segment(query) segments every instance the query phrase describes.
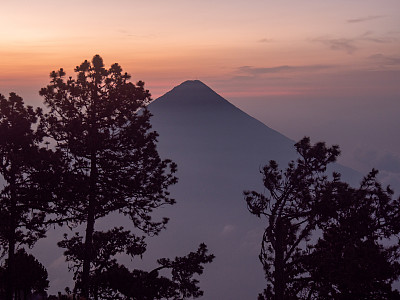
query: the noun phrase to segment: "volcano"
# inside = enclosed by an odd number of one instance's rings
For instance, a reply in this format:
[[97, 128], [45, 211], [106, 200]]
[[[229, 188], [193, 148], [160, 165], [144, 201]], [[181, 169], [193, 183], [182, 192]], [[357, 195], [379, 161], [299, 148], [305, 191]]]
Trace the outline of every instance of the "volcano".
[[[151, 120], [153, 128], [159, 134], [158, 151], [163, 159], [168, 158], [177, 163], [179, 183], [171, 188], [171, 194], [177, 201], [176, 205], [159, 207], [154, 213], [155, 220], [165, 217], [170, 219], [166, 230], [161, 232], [159, 236], [147, 238], [148, 248], [142, 260], [119, 257], [121, 263], [130, 268], [155, 269], [157, 258], [183, 256], [191, 251], [195, 251], [200, 243], [204, 242], [216, 257], [212, 263], [205, 266], [204, 274], [198, 278], [204, 293], [203, 299], [224, 299], [228, 300], [257, 299], [257, 295], [266, 287], [262, 266], [258, 259], [262, 237], [266, 223], [266, 219], [259, 219], [249, 213], [243, 195], [243, 190], [252, 190], [263, 191], [261, 168], [271, 160], [276, 160], [284, 169], [288, 162], [296, 158], [296, 154], [293, 141], [250, 116], [224, 99], [202, 82], [195, 80], [184, 82], [150, 104], [149, 109], [153, 116]], [[33, 250], [36, 257], [47, 267], [50, 279], [51, 293], [61, 291], [67, 286], [73, 286], [72, 274], [67, 272], [67, 267], [61, 249], [56, 247], [56, 242], [62, 240], [62, 230], [56, 230], [48, 233], [48, 238], [41, 240]], [[119, 226], [134, 230], [132, 223], [122, 218], [118, 215], [96, 222], [96, 228]], [[344, 180], [355, 182], [360, 179], [359, 174], [347, 168], [337, 165], [333, 168], [343, 174]]]
[[[152, 120], [153, 129], [159, 133], [159, 151], [162, 157], [170, 158], [178, 164], [178, 173], [179, 183], [171, 190], [178, 203], [166, 211], [170, 221], [167, 229], [156, 242], [158, 246], [150, 246], [149, 249], [161, 249], [171, 254], [182, 247], [187, 251], [194, 248], [198, 242], [205, 242], [216, 258], [212, 264], [206, 266], [205, 273], [200, 280], [205, 293], [204, 299], [256, 299], [258, 294], [266, 285], [261, 264], [258, 259], [262, 236], [266, 221], [258, 219], [248, 212], [243, 196], [243, 190], [252, 190], [263, 191], [261, 169], [270, 160], [276, 160], [282, 168], [286, 168], [288, 162], [296, 158], [294, 146], [295, 142], [250, 116], [224, 99], [201, 81], [195, 80], [184, 82], [150, 104], [149, 109], [153, 115]], [[355, 178], [355, 172], [337, 165], [335, 169], [342, 173], [345, 179]], [[161, 250], [157, 255], [164, 255]]]
[[[263, 229], [263, 223], [249, 213], [242, 195], [245, 189], [261, 189], [262, 178], [259, 169], [271, 159], [286, 163], [295, 157], [294, 142], [243, 112], [216, 93], [202, 82], [196, 80], [184, 82], [153, 102], [149, 107], [153, 115], [152, 120], [153, 129], [159, 133], [159, 152], [162, 157], [170, 158], [178, 164], [178, 184], [171, 190], [178, 203], [169, 209], [167, 215], [170, 219], [167, 229], [155, 243], [163, 243], [162, 251], [172, 252], [178, 247], [185, 247], [186, 252], [195, 247], [199, 242], [205, 242], [216, 258], [212, 264], [206, 266], [205, 273], [200, 280], [205, 293], [204, 299], [255, 299], [265, 285], [262, 267], [258, 260], [258, 255]], [[161, 247], [150, 245], [148, 249], [152, 251]], [[169, 245], [168, 240], [174, 240], [176, 245]], [[164, 255], [161, 250], [157, 255]]]

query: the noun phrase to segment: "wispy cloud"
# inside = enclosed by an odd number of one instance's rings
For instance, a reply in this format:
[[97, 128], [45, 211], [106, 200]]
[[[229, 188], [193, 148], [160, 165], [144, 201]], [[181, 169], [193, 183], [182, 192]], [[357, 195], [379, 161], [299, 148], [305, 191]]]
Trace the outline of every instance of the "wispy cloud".
[[346, 53], [351, 54], [354, 52], [358, 49], [356, 45], [355, 46], [357, 39], [341, 38], [318, 38], [313, 41], [319, 42], [327, 46], [332, 50], [338, 50], [348, 52]]
[[399, 65], [400, 65], [400, 56], [389, 56], [379, 53], [377, 54], [375, 54], [368, 57], [369, 59], [379, 63], [382, 65], [392, 66]]
[[360, 149], [360, 148], [355, 151], [353, 159], [361, 164], [368, 171], [374, 168], [379, 170], [378, 178], [380, 182], [384, 185], [389, 185], [394, 188], [395, 194], [400, 195], [400, 158], [399, 154], [383, 151], [370, 150]]
[[273, 39], [267, 38], [263, 38], [257, 41], [260, 43], [269, 43], [273, 41]]
[[359, 42], [385, 43], [390, 43], [394, 41], [394, 39], [382, 37], [376, 37], [372, 31], [367, 31], [359, 36], [351, 38], [342, 38], [322, 37], [316, 38], [311, 41], [318, 42], [323, 44], [330, 48], [331, 50], [335, 50], [347, 52], [348, 54], [352, 54], [359, 49]]
[[226, 235], [230, 234], [235, 231], [236, 227], [234, 225], [228, 224], [227, 225], [226, 224], [221, 232], [221, 235]]
[[363, 17], [353, 19], [349, 19], [348, 18], [347, 23], [355, 23], [366, 22], [381, 18], [382, 18], [386, 16], [378, 15], [373, 15], [369, 16]]
[[244, 74], [255, 76], [266, 74], [286, 73], [291, 72], [309, 72], [318, 71], [334, 67], [331, 65], [314, 65], [296, 66], [282, 65], [284, 66], [270, 67], [263, 67], [243, 66], [238, 68], [238, 72]]
[[376, 37], [372, 31], [366, 31], [365, 33], [360, 36], [357, 40], [364, 41], [368, 41], [376, 43], [389, 43], [395, 41], [395, 39], [394, 38], [384, 37]]
[[393, 173], [400, 173], [400, 156], [396, 154], [388, 152], [383, 153], [379, 153], [376, 151], [366, 151], [361, 149], [357, 149], [356, 155], [355, 159], [364, 164], [369, 166], [371, 165], [378, 170], [382, 170], [387, 171]]
[[155, 34], [140, 34], [132, 33], [132, 31], [124, 29], [120, 29], [116, 31], [120, 36], [125, 37], [131, 37], [139, 39], [153, 39], [157, 37], [157, 35]]

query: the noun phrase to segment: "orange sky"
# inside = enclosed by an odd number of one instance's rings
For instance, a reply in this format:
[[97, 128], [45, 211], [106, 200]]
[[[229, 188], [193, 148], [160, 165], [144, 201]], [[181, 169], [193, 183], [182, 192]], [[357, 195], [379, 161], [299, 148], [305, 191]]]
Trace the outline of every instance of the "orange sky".
[[[156, 97], [186, 79], [199, 78], [231, 95], [266, 95], [304, 93], [312, 93], [313, 79], [356, 70], [367, 72], [400, 68], [400, 5], [398, 0], [369, 1], [330, 1], [306, 0], [301, 2], [285, 1], [207, 1], [81, 1], [73, 0], [64, 2], [52, 1], [35, 1], [35, 6], [29, 1], [2, 1], [0, 25], [0, 93], [8, 93], [10, 89], [19, 91], [25, 97], [32, 97], [31, 93], [47, 83], [47, 75], [51, 70], [63, 67], [68, 71], [85, 59], [89, 59], [98, 52], [108, 65], [117, 62], [137, 80], [143, 79]], [[237, 88], [238, 79], [252, 79], [252, 87]], [[287, 78], [304, 78], [302, 82], [286, 82]], [[274, 69], [281, 66], [290, 66], [288, 68]]]
[[[400, 124], [400, 6], [399, 0], [338, 0], [332, 1], [310, 0], [294, 1], [240, 0], [168, 0], [137, 1], [133, 0], [84, 0], [54, 1], [2, 0], [0, 6], [0, 93], [5, 94], [14, 91], [21, 95], [27, 103], [37, 105], [43, 103], [37, 91], [47, 84], [50, 71], [63, 67], [70, 76], [74, 67], [95, 54], [101, 54], [107, 66], [117, 61], [135, 80], [144, 80], [155, 98], [187, 79], [200, 79], [230, 101], [270, 126], [294, 139], [307, 135], [342, 145], [345, 163], [362, 170], [362, 164], [357, 164], [360, 147], [365, 151], [378, 151], [380, 157], [390, 152], [400, 159], [400, 140], [396, 138]], [[364, 164], [365, 170], [372, 164]]]

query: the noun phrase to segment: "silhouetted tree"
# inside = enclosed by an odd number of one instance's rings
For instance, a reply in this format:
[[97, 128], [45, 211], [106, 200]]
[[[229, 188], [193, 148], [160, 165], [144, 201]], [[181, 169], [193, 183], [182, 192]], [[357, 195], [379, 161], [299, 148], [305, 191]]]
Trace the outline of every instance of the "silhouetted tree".
[[303, 261], [303, 267], [310, 275], [310, 280], [306, 285], [308, 299], [400, 299], [400, 295], [397, 290], [393, 290], [392, 285], [398, 278], [400, 274], [399, 253], [399, 243], [398, 238], [400, 231], [400, 200], [393, 199], [393, 192], [388, 188], [384, 189], [376, 179], [377, 171], [374, 170], [364, 178], [359, 188], [352, 188], [347, 184], [336, 180], [331, 183], [329, 189], [329, 195], [336, 205], [333, 216], [323, 225], [323, 237], [319, 239], [316, 245], [311, 248], [312, 252]]
[[[98, 293], [97, 282], [100, 275], [117, 264], [116, 255], [122, 253], [126, 253], [132, 257], [142, 255], [146, 249], [146, 245], [144, 241], [144, 237], [137, 237], [128, 230], [124, 230], [123, 227], [116, 227], [106, 232], [100, 231], [94, 231], [92, 242], [92, 250], [91, 273], [87, 284], [90, 286], [92, 295], [97, 299]], [[85, 253], [85, 244], [81, 235], [77, 232], [74, 237], [70, 238], [66, 235], [64, 235], [64, 240], [58, 243], [58, 245], [66, 250], [64, 253], [68, 262], [70, 262], [69, 267], [74, 273], [74, 278], [76, 282], [75, 290], [82, 290], [84, 282], [83, 283], [82, 273], [80, 272]]]
[[[339, 153], [337, 145], [327, 149], [324, 142], [311, 146], [308, 137], [295, 144], [300, 157], [296, 163], [291, 162], [285, 172], [278, 170], [278, 165], [272, 160], [262, 171], [264, 183], [268, 194], [264, 195], [256, 192], [244, 192], [250, 212], [258, 216], [266, 216], [268, 224], [263, 236], [260, 258], [263, 265], [268, 283], [263, 293], [259, 295], [260, 299], [400, 299], [400, 293], [391, 286], [400, 274], [399, 256], [400, 252], [398, 236], [400, 232], [400, 199], [395, 200], [389, 187], [385, 189], [376, 179], [377, 171], [373, 170], [362, 181], [359, 188], [354, 188], [342, 181], [339, 173], [333, 173], [329, 179], [324, 175], [327, 164], [334, 161]], [[311, 234], [315, 235], [313, 243], [310, 239]]]
[[304, 273], [300, 263], [306, 251], [305, 245], [324, 215], [322, 212], [328, 208], [330, 199], [323, 196], [326, 185], [328, 181], [325, 171], [328, 164], [335, 161], [340, 152], [337, 145], [327, 149], [324, 143], [318, 143], [311, 147], [309, 138], [305, 138], [295, 144], [299, 157], [296, 162], [290, 162], [287, 169], [283, 171], [278, 169], [278, 165], [275, 161], [271, 161], [262, 170], [264, 185], [267, 191], [266, 195], [253, 191], [244, 192], [249, 211], [258, 217], [265, 216], [268, 222], [263, 237], [261, 251], [259, 258], [263, 266], [268, 284], [266, 289], [259, 299], [295, 299], [298, 292], [297, 282], [301, 281]]
[[[135, 84], [129, 82], [130, 76], [123, 72], [119, 64], [113, 64], [109, 69], [105, 68], [101, 56], [95, 55], [91, 62], [85, 61], [74, 69], [78, 77], [65, 79], [65, 72], [61, 69], [50, 74], [51, 83], [40, 91], [50, 112], [46, 115], [46, 131], [56, 142], [56, 148], [63, 152], [64, 158], [69, 164], [69, 175], [65, 180], [64, 201], [60, 202], [61, 214], [72, 224], [86, 224], [85, 238], [75, 236], [60, 245], [67, 247], [67, 260], [69, 251], [74, 251], [74, 247], [83, 247], [78, 256], [73, 257], [79, 261], [75, 274], [80, 283], [82, 295], [88, 298], [89, 294], [90, 278], [94, 275], [99, 254], [95, 252], [95, 238], [99, 233], [95, 231], [95, 221], [116, 211], [130, 217], [135, 227], [148, 235], [158, 234], [165, 226], [167, 218], [154, 222], [150, 216], [153, 209], [166, 204], [172, 204], [176, 201], [170, 198], [167, 188], [178, 180], [173, 176], [177, 166], [169, 160], [161, 160], [156, 149], [156, 132], [151, 131], [150, 114], [145, 105], [150, 101], [150, 92], [144, 89], [144, 83], [140, 81]], [[116, 251], [131, 254], [143, 253], [145, 248], [144, 237], [137, 237], [132, 232], [116, 229], [104, 233], [110, 236], [110, 243], [119, 245]], [[121, 235], [127, 237], [126, 243], [120, 240]]]
[[[18, 300], [21, 299], [26, 299], [35, 292], [44, 292], [49, 287], [48, 274], [46, 269], [33, 255], [29, 254], [28, 255], [24, 249], [20, 249], [15, 253], [14, 260], [15, 270], [18, 275], [19, 276], [15, 276], [14, 281], [13, 289], [14, 299]], [[6, 272], [6, 268], [0, 268], [0, 285], [3, 285], [7, 276]], [[7, 267], [8, 261], [7, 259], [5, 264]]]
[[12, 92], [8, 99], [0, 94], [0, 174], [4, 180], [4, 184], [0, 188], [0, 244], [1, 256], [6, 255], [8, 260], [7, 266], [6, 287], [7, 292], [6, 299], [11, 299], [14, 285], [16, 281], [15, 272], [15, 250], [17, 245], [22, 244], [31, 247], [40, 238], [44, 237], [47, 229], [46, 215], [52, 211], [52, 206], [54, 188], [58, 183], [56, 174], [60, 163], [58, 154], [40, 146], [43, 139], [43, 132], [36, 128], [38, 119], [43, 114], [39, 108], [35, 110], [30, 106], [25, 106], [21, 97]]
[[[203, 270], [203, 264], [213, 261], [214, 255], [207, 254], [208, 251], [205, 244], [201, 244], [196, 252], [192, 252], [183, 257], [178, 257], [173, 260], [163, 258], [158, 260], [159, 267], [149, 272], [138, 270], [129, 271], [126, 267], [118, 264], [115, 255], [125, 251], [131, 255], [144, 253], [145, 249], [145, 244], [138, 247], [138, 241], [127, 231], [123, 231], [122, 228], [115, 228], [108, 232], [95, 232], [93, 239], [93, 249], [95, 253], [96, 259], [93, 264], [93, 268], [89, 282], [92, 295], [94, 299], [176, 299], [202, 296], [203, 292], [197, 287], [198, 281], [192, 277], [196, 274], [202, 274]], [[58, 244], [61, 246], [68, 249], [65, 253], [69, 261], [75, 263], [70, 267], [76, 270], [79, 266], [84, 247], [81, 237], [77, 236], [73, 239], [66, 239]], [[159, 272], [168, 268], [171, 272], [171, 278], [160, 276]], [[82, 283], [78, 276], [76, 287], [79, 289]]]

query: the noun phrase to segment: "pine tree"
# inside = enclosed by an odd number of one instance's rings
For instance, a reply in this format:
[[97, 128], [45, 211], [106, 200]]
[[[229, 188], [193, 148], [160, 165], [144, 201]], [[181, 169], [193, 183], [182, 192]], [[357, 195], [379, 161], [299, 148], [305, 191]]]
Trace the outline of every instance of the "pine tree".
[[[48, 275], [46, 268], [31, 254], [27, 254], [24, 249], [19, 249], [15, 254], [14, 260], [15, 270], [18, 275], [19, 276], [15, 276], [14, 283], [13, 287], [15, 292], [15, 299], [26, 299], [33, 293], [45, 293], [49, 286]], [[6, 282], [7, 275], [6, 270], [8, 264], [8, 260], [6, 260], [5, 263], [6, 268], [0, 268], [0, 290], [4, 288], [3, 284]], [[1, 293], [0, 291], [0, 298], [3, 299]]]
[[249, 211], [259, 217], [266, 216], [267, 224], [262, 240], [261, 252], [259, 258], [263, 266], [268, 284], [263, 295], [260, 295], [260, 299], [297, 299], [297, 294], [299, 290], [298, 283], [303, 280], [304, 272], [301, 268], [301, 260], [306, 251], [304, 244], [308, 243], [310, 237], [324, 216], [324, 210], [329, 210], [330, 200], [324, 197], [325, 186], [329, 182], [325, 173], [328, 164], [335, 161], [340, 152], [337, 146], [327, 148], [324, 143], [318, 143], [312, 146], [308, 137], [295, 144], [299, 156], [298, 160], [290, 162], [286, 171], [279, 170], [278, 164], [273, 160], [260, 171], [263, 175], [263, 182], [267, 192], [266, 196], [253, 190], [244, 192]]
[[385, 188], [377, 181], [377, 171], [373, 169], [362, 181], [358, 188], [351, 187], [346, 183], [339, 181], [333, 181], [329, 186], [327, 193], [336, 206], [330, 218], [321, 226], [323, 234], [315, 245], [310, 249], [311, 253], [305, 256], [302, 263], [304, 269], [311, 275], [305, 286], [309, 299], [400, 299], [400, 293], [393, 289], [393, 283], [399, 278], [400, 272], [398, 235], [400, 231], [400, 199], [393, 198], [393, 192], [389, 187]]
[[[75, 272], [76, 278], [80, 284], [82, 296], [88, 298], [91, 293], [90, 282], [94, 275], [97, 256], [94, 249], [95, 237], [102, 233], [95, 230], [96, 220], [115, 212], [128, 216], [135, 227], [147, 235], [157, 235], [165, 226], [169, 219], [154, 221], [150, 215], [155, 208], [168, 204], [174, 204], [175, 200], [169, 197], [168, 187], [177, 181], [175, 176], [176, 164], [168, 160], [160, 159], [156, 147], [157, 132], [151, 131], [150, 112], [145, 108], [151, 99], [149, 91], [144, 89], [144, 83], [140, 81], [134, 84], [129, 81], [130, 77], [118, 64], [113, 64], [109, 69], [105, 68], [101, 56], [95, 55], [91, 62], [85, 61], [75, 68], [76, 80], [71, 77], [66, 79], [63, 69], [50, 73], [51, 83], [45, 88], [41, 89], [40, 93], [44, 98], [49, 111], [46, 115], [46, 133], [56, 141], [56, 147], [62, 154], [69, 167], [64, 180], [63, 201], [59, 202], [60, 212], [71, 226], [83, 223], [86, 227], [84, 239], [78, 234], [60, 244], [70, 252], [77, 246], [80, 250], [78, 257], [79, 265]], [[131, 255], [142, 254], [145, 249], [144, 237], [137, 236], [129, 231], [122, 231], [117, 227], [106, 232], [110, 243], [115, 245], [120, 243], [120, 234], [127, 234], [126, 245], [121, 245], [123, 251]]]
[[324, 143], [318, 143], [311, 147], [309, 138], [305, 138], [294, 145], [300, 157], [296, 162], [290, 162], [288, 168], [284, 171], [279, 170], [278, 165], [272, 160], [262, 171], [266, 195], [253, 191], [244, 193], [248, 208], [253, 215], [266, 217], [267, 225], [263, 236], [261, 251], [259, 258], [263, 265], [267, 282], [267, 287], [258, 299], [400, 299], [400, 293], [392, 288], [392, 284], [399, 278], [400, 272], [398, 236], [400, 232], [400, 199], [393, 199], [393, 191], [389, 188], [383, 188], [376, 178], [377, 171], [373, 170], [363, 180], [357, 189], [341, 180], [340, 174], [334, 172], [329, 179], [325, 173], [328, 164], [335, 161], [339, 151], [337, 145], [327, 149]]
[[0, 173], [4, 180], [0, 193], [0, 248], [2, 256], [7, 255], [6, 299], [11, 299], [16, 279], [15, 260], [16, 245], [25, 245], [32, 247], [37, 240], [44, 237], [47, 229], [48, 222], [47, 217], [53, 211], [55, 191], [58, 184], [58, 169], [60, 165], [59, 154], [42, 146], [43, 133], [37, 123], [42, 114], [41, 108], [35, 110], [30, 106], [25, 106], [22, 98], [11, 92], [8, 100], [0, 94]]
[[[186, 299], [192, 297], [196, 298], [202, 296], [203, 292], [198, 285], [199, 281], [192, 277], [203, 273], [204, 264], [212, 262], [214, 255], [209, 254], [205, 244], [201, 244], [196, 252], [191, 252], [183, 257], [177, 257], [173, 260], [164, 258], [157, 260], [159, 267], [150, 271], [135, 269], [131, 271], [126, 267], [117, 262], [116, 255], [125, 251], [131, 255], [140, 255], [147, 249], [143, 241], [137, 241], [131, 233], [121, 228], [115, 228], [107, 232], [95, 232], [93, 238], [93, 247], [95, 259], [92, 264], [92, 274], [90, 278], [90, 289], [93, 299]], [[74, 272], [80, 267], [83, 244], [82, 237], [76, 236], [71, 239], [66, 239], [58, 244], [66, 249], [65, 254]], [[76, 289], [82, 288], [83, 282], [78, 279], [76, 285]], [[166, 271], [171, 271], [167, 277], [162, 275]]]

